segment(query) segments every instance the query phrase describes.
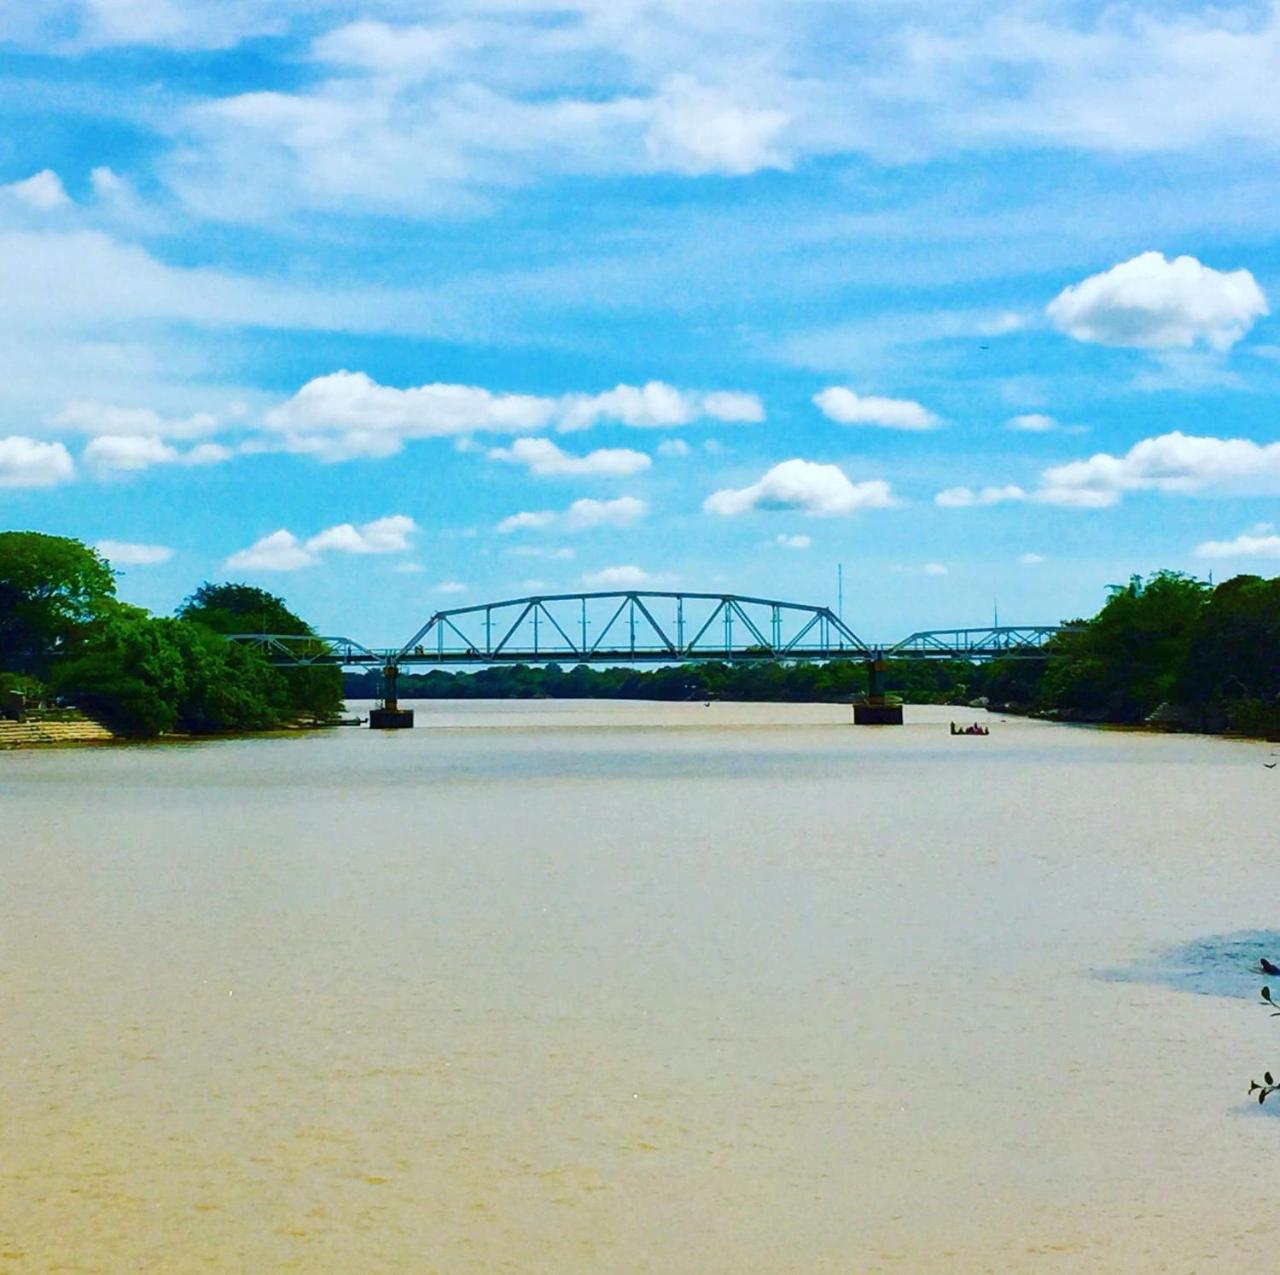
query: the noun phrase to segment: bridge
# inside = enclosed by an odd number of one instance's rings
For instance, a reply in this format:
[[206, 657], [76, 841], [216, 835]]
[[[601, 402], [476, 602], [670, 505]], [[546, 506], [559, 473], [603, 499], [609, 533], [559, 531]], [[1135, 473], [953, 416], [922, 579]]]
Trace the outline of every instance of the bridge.
[[231, 639], [256, 647], [277, 667], [377, 667], [383, 671], [387, 710], [412, 721], [412, 714], [396, 707], [396, 681], [401, 667], [568, 663], [578, 664], [668, 664], [714, 660], [740, 662], [863, 660], [870, 671], [870, 689], [857, 719], [896, 718], [883, 692], [882, 673], [888, 659], [948, 659], [974, 661], [998, 658], [1043, 658], [1045, 646], [1062, 625], [1009, 626], [924, 630], [890, 643], [867, 642], [828, 607], [736, 594], [625, 590], [531, 596], [437, 611], [399, 648], [369, 648], [346, 636], [235, 633]]

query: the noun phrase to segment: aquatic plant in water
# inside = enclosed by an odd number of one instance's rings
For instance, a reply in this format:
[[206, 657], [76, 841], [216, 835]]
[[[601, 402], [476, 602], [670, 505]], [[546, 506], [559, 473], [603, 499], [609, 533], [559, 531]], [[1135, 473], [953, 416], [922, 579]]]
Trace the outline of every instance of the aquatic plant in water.
[[[1268, 1095], [1280, 1089], [1280, 1085], [1275, 1082], [1271, 1072], [1267, 1070], [1264, 1074], [1264, 1079], [1262, 1083], [1252, 1080], [1248, 1091], [1250, 1095], [1257, 1091], [1259, 1104], [1264, 1103]], [[1269, 986], [1263, 986], [1260, 992], [1261, 1002], [1270, 1008], [1272, 1017], [1280, 1017], [1280, 1010], [1273, 999]]]

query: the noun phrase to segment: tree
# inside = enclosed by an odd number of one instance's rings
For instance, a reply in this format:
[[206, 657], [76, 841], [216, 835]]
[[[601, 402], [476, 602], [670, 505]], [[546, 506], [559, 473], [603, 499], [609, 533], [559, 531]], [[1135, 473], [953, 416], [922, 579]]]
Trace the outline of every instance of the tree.
[[[178, 617], [224, 635], [238, 633], [266, 633], [289, 636], [312, 636], [315, 629], [290, 610], [282, 598], [256, 587], [238, 583], [213, 584], [205, 581], [179, 608]], [[342, 702], [342, 672], [335, 666], [281, 668], [277, 673], [286, 689], [286, 701], [297, 712], [321, 719], [333, 716], [340, 710]]]
[[39, 674], [45, 671], [52, 656], [72, 649], [115, 596], [115, 576], [106, 561], [94, 550], [77, 540], [31, 532], [0, 532], [0, 669]]
[[1177, 572], [1161, 571], [1146, 579], [1134, 575], [1126, 586], [1114, 586], [1100, 613], [1075, 631], [1058, 634], [1051, 643], [1049, 661], [1040, 687], [1046, 706], [1094, 711], [1108, 721], [1139, 722], [1164, 702], [1175, 699], [1193, 633], [1205, 607], [1210, 588], [1203, 582]]

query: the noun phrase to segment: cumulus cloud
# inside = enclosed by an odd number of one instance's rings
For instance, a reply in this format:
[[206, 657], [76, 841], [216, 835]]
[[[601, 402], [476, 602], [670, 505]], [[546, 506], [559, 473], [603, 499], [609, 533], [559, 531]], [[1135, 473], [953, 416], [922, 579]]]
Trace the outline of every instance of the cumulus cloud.
[[105, 435], [122, 435], [185, 439], [205, 437], [217, 431], [220, 422], [217, 416], [204, 412], [185, 417], [165, 417], [149, 408], [124, 408], [94, 401], [73, 401], [51, 418], [49, 423], [58, 429], [92, 436]]
[[350, 523], [339, 524], [316, 534], [306, 542], [306, 550], [312, 554], [330, 551], [357, 554], [386, 554], [404, 552], [410, 548], [410, 538], [418, 529], [414, 519], [404, 515], [394, 515], [375, 520], [357, 527]]
[[174, 550], [168, 546], [108, 540], [100, 540], [94, 547], [113, 564], [124, 565], [157, 565], [169, 561], [174, 555]]
[[733, 391], [702, 393], [683, 391], [662, 382], [652, 381], [640, 387], [622, 384], [609, 391], [594, 395], [572, 394], [560, 399], [557, 428], [564, 432], [590, 427], [603, 419], [614, 420], [635, 428], [667, 428], [689, 424], [703, 416], [731, 422], [754, 423], [764, 420], [764, 407], [756, 395]]
[[1280, 535], [1276, 534], [1275, 525], [1268, 523], [1259, 523], [1230, 541], [1208, 541], [1199, 545], [1195, 551], [1197, 557], [1213, 559], [1251, 557], [1280, 558]]
[[496, 393], [481, 387], [438, 383], [403, 389], [380, 385], [363, 372], [340, 371], [310, 380], [290, 399], [266, 414], [267, 429], [283, 437], [285, 448], [331, 460], [389, 456], [398, 452], [406, 440], [439, 437], [462, 439], [474, 433], [532, 434], [553, 426], [562, 431], [584, 430], [603, 420], [639, 428], [674, 427], [705, 418], [749, 422], [763, 419], [763, 407], [756, 396], [734, 391], [690, 392], [654, 380], [642, 386], [620, 385], [602, 394], [571, 393], [557, 397]]
[[564, 527], [569, 530], [579, 530], [602, 526], [620, 527], [629, 525], [641, 519], [647, 511], [647, 503], [637, 498], [624, 496], [613, 500], [580, 499], [573, 502], [563, 516]]
[[634, 523], [647, 513], [647, 503], [637, 498], [626, 496], [611, 500], [584, 498], [574, 501], [564, 512], [546, 511], [520, 512], [503, 519], [495, 528], [500, 534], [523, 530], [542, 530], [553, 528], [575, 531], [603, 526], [622, 527]]
[[923, 431], [937, 428], [941, 421], [934, 413], [917, 402], [876, 396], [862, 396], [847, 387], [832, 386], [815, 395], [813, 401], [829, 419], [845, 425], [865, 425], [907, 431]]
[[0, 191], [6, 192], [26, 207], [42, 212], [49, 212], [70, 206], [71, 201], [58, 175], [50, 169], [45, 169], [26, 179], [0, 187]]
[[1077, 340], [1113, 346], [1155, 349], [1187, 348], [1201, 342], [1217, 351], [1227, 350], [1247, 333], [1258, 318], [1269, 314], [1267, 301], [1252, 274], [1246, 268], [1223, 273], [1185, 255], [1171, 260], [1152, 250], [1067, 288], [1047, 306], [1046, 313], [1053, 326]]
[[458, 595], [468, 591], [468, 585], [457, 581], [447, 580], [435, 585], [433, 591], [436, 593], [446, 595]]
[[1055, 431], [1061, 427], [1055, 418], [1049, 415], [1040, 413], [1029, 413], [1015, 416], [1006, 422], [1006, 429], [1016, 432], [1042, 433]]
[[587, 586], [606, 589], [626, 589], [639, 588], [660, 582], [661, 578], [654, 575], [636, 565], [619, 565], [605, 568], [595, 572], [583, 574], [582, 581]]
[[802, 550], [810, 548], [812, 544], [812, 537], [801, 534], [794, 535], [780, 534], [775, 537], [774, 543], [779, 546], [795, 550]]
[[992, 505], [1003, 503], [1028, 500], [1028, 496], [1025, 490], [1016, 485], [990, 486], [976, 490], [962, 485], [939, 492], [935, 497], [935, 504], [945, 508], [957, 508]]
[[248, 548], [232, 554], [225, 564], [228, 570], [285, 572], [297, 570], [315, 565], [319, 558], [306, 550], [295, 535], [285, 529], [281, 529], [261, 538]]
[[64, 445], [57, 442], [45, 442], [22, 436], [0, 437], [0, 488], [33, 487], [52, 487], [71, 480], [75, 473], [74, 461]]
[[562, 476], [591, 476], [624, 477], [649, 469], [653, 461], [646, 454], [626, 449], [600, 449], [581, 456], [566, 453], [549, 439], [528, 437], [515, 440], [509, 448], [494, 448], [487, 452], [489, 459], [510, 463], [524, 465], [533, 476], [541, 477]]
[[1045, 560], [1044, 556], [1038, 553], [1032, 552], [1027, 552], [1020, 555], [1017, 560], [1020, 565], [1028, 566], [1042, 564]]
[[503, 518], [497, 525], [496, 530], [502, 534], [526, 530], [540, 530], [550, 527], [557, 522], [558, 515], [552, 511], [523, 511]]
[[945, 565], [935, 562], [929, 562], [922, 567], [923, 574], [931, 576], [944, 576], [949, 574], [949, 570]]
[[235, 454], [227, 447], [214, 443], [207, 443], [182, 451], [158, 437], [145, 435], [101, 435], [91, 439], [83, 451], [84, 462], [100, 474], [142, 471], [155, 465], [173, 464], [190, 467], [196, 467], [224, 463]]
[[811, 515], [846, 515], [862, 509], [890, 507], [895, 503], [889, 484], [879, 479], [853, 484], [838, 466], [797, 459], [782, 462], [769, 470], [755, 483], [741, 489], [723, 489], [712, 494], [703, 502], [704, 511], [722, 516], [736, 516], [755, 509], [798, 509]]
[[647, 147], [657, 166], [690, 175], [718, 174], [734, 176], [748, 174], [766, 168], [787, 168], [790, 161], [780, 142], [790, 118], [784, 110], [746, 106], [719, 91], [708, 88], [686, 74], [668, 78], [653, 106], [653, 114], [646, 136]]
[[410, 538], [419, 530], [413, 519], [405, 515], [391, 515], [356, 526], [349, 522], [335, 525], [312, 536], [304, 542], [285, 528], [262, 538], [246, 549], [232, 555], [227, 561], [228, 569], [291, 571], [315, 565], [325, 553], [343, 553], [357, 555], [390, 554], [405, 552], [411, 548]]
[[690, 455], [692, 448], [682, 439], [676, 438], [663, 440], [658, 446], [657, 451], [659, 455], [665, 458], [683, 458]]
[[1181, 494], [1208, 492], [1243, 494], [1280, 494], [1280, 443], [1259, 444], [1249, 440], [1185, 435], [1177, 431], [1142, 440], [1120, 456], [1100, 452], [1087, 459], [1045, 469], [1037, 498], [1047, 503], [1103, 506], [1115, 504], [1129, 491], [1149, 490]]
[[1139, 441], [1122, 456], [1101, 452], [1085, 459], [1045, 468], [1036, 489], [1028, 490], [1016, 485], [991, 486], [976, 490], [962, 486], [939, 491], [934, 500], [939, 506], [957, 508], [1026, 501], [1069, 508], [1094, 509], [1117, 505], [1127, 493], [1145, 491], [1190, 495], [1280, 495], [1280, 443], [1259, 444], [1249, 440], [1186, 435], [1177, 431]]

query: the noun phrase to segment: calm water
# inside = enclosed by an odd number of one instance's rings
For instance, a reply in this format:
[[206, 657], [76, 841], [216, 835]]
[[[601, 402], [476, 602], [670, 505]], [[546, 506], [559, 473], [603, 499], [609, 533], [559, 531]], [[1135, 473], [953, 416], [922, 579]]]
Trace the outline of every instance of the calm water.
[[0, 1271], [492, 1272], [1257, 1271], [1275, 1268], [1280, 1240], [1274, 1197], [1280, 1118], [1245, 1101], [1248, 1078], [1280, 1062], [1280, 1026], [1250, 1001], [1253, 945], [1280, 961], [1275, 886], [1280, 771], [1263, 770], [1269, 746], [997, 722], [989, 739], [950, 739], [946, 710], [914, 709], [904, 730], [854, 730], [838, 706], [418, 704], [419, 729], [182, 746], [0, 754]]

